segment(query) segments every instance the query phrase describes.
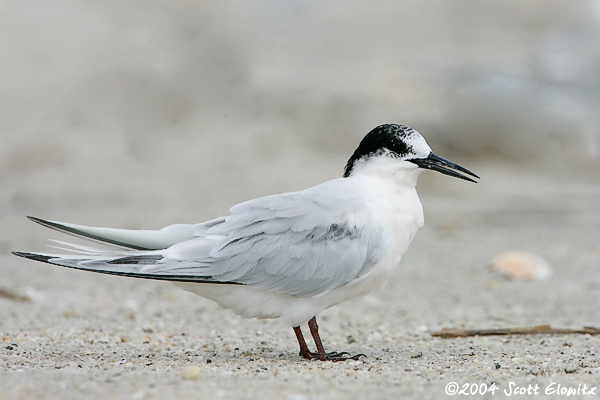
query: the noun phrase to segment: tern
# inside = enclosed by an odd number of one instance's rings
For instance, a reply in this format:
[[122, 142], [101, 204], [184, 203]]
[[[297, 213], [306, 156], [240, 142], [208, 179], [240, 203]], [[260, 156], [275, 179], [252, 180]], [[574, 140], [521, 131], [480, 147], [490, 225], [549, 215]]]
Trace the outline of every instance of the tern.
[[[240, 203], [230, 208], [230, 215], [195, 224], [174, 224], [159, 230], [134, 230], [92, 227], [28, 217], [35, 222], [61, 232], [108, 245], [106, 249], [61, 242], [58, 249], [69, 250], [69, 254], [13, 252], [16, 256], [75, 269], [131, 277], [170, 281], [190, 292], [212, 300], [222, 307], [248, 318], [278, 318], [293, 328], [300, 347], [300, 357], [325, 361], [358, 360], [363, 354], [351, 355], [346, 352], [326, 352], [319, 335], [316, 318], [322, 311], [347, 300], [373, 293], [381, 289], [397, 267], [417, 231], [424, 223], [423, 209], [416, 190], [417, 178], [424, 168], [472, 182], [479, 176], [457, 164], [434, 154], [422, 135], [410, 127], [387, 123], [371, 130], [363, 139], [346, 164], [343, 176], [301, 191], [267, 196]], [[304, 339], [300, 326], [307, 323], [317, 351], [310, 351]]]

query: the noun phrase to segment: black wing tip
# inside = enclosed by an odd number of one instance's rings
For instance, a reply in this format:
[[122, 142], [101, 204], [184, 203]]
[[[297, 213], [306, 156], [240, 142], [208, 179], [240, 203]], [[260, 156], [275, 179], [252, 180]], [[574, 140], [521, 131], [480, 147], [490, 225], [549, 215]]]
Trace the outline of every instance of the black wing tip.
[[[239, 285], [244, 285], [243, 283], [227, 281], [218, 281], [205, 276], [205, 278], [197, 277], [196, 278], [184, 275], [159, 275], [145, 274], [97, 269], [87, 268], [80, 266], [68, 265], [52, 262], [50, 260], [60, 259], [60, 256], [45, 255], [33, 253], [11, 251], [11, 253], [17, 256], [54, 265], [85, 271], [111, 275], [162, 281], [193, 283], [218, 284]], [[141, 257], [127, 257], [107, 262], [107, 264], [125, 264], [125, 261], [137, 261], [136, 264], [148, 264], [138, 259]], [[80, 260], [71, 260], [74, 261], [88, 261], [84, 259]]]
[[52, 229], [59, 230], [63, 228], [63, 226], [59, 224], [40, 218], [32, 216], [27, 216], [27, 218], [31, 221], [41, 225]]
[[81, 230], [69, 225], [75, 225], [71, 224], [64, 225], [63, 223], [50, 221], [31, 216], [27, 216], [28, 219], [43, 226], [60, 232], [72, 235], [77, 237], [89, 239], [100, 242], [102, 243], [135, 250], [159, 250], [156, 248], [150, 248], [127, 243], [114, 240]]
[[31, 216], [27, 216], [28, 219], [32, 221], [44, 225], [42, 224], [47, 223], [47, 221], [43, 219], [37, 217]]
[[13, 255], [33, 260], [43, 262], [49, 262], [50, 259], [56, 258], [56, 257], [45, 255], [38, 254], [34, 253], [21, 252], [15, 251], [10, 251]]

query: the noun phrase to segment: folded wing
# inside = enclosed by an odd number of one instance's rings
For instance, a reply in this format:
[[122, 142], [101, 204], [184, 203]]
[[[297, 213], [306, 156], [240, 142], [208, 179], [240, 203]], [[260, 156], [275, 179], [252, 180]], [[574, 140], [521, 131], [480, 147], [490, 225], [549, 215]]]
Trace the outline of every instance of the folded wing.
[[134, 231], [93, 228], [34, 219], [43, 225], [74, 235], [124, 248], [117, 250], [104, 250], [78, 245], [68, 245], [77, 255], [58, 255], [38, 253], [14, 253], [17, 255], [48, 263], [97, 272], [153, 279], [205, 283], [242, 284], [294, 296], [311, 296], [325, 293], [350, 282], [368, 271], [380, 258], [380, 230], [353, 223], [353, 215], [364, 209], [360, 195], [356, 193], [341, 180], [334, 180], [304, 191], [264, 197], [235, 205], [230, 216], [194, 225], [174, 225], [158, 231]]

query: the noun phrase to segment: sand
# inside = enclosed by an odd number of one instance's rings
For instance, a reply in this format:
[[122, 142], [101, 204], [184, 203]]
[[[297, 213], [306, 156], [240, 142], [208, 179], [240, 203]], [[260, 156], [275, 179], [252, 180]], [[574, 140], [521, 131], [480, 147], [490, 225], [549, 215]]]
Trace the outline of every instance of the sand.
[[[587, 177], [545, 176], [534, 168], [524, 168], [507, 163], [457, 160], [483, 176], [477, 186], [429, 172], [422, 175], [420, 189], [427, 224], [419, 233], [395, 274], [380, 293], [331, 308], [318, 317], [326, 349], [367, 354], [359, 361], [328, 363], [300, 359], [292, 329], [272, 320], [244, 320], [170, 284], [80, 272], [19, 259], [4, 251], [0, 258], [2, 277], [0, 287], [24, 298], [0, 297], [0, 399], [76, 399], [251, 398], [316, 399], [349, 398], [444, 398], [446, 390], [486, 390], [489, 399], [521, 391], [542, 395], [548, 389], [551, 398], [564, 398], [563, 388], [596, 388], [600, 361], [597, 353], [600, 337], [588, 335], [545, 335], [438, 338], [429, 333], [444, 328], [501, 328], [550, 324], [555, 327], [599, 326], [596, 301], [599, 291], [597, 232], [600, 214], [599, 189]], [[139, 182], [123, 185], [119, 200], [103, 204], [82, 191], [83, 206], [64, 210], [58, 204], [69, 196], [51, 193], [43, 202], [49, 217], [81, 223], [107, 223], [144, 227], [158, 227], [164, 215], [150, 211], [158, 203], [178, 202], [178, 197], [157, 190], [155, 200], [141, 204], [138, 188], [150, 185], [152, 178], [135, 172], [122, 178]], [[516, 249], [532, 252], [546, 259], [553, 268], [553, 278], [543, 281], [510, 281], [490, 267], [490, 260], [500, 252]], [[265, 179], [249, 178], [255, 171], [240, 171], [246, 183], [213, 195], [199, 215], [207, 220], [206, 209], [227, 210], [219, 196], [227, 196], [231, 204], [248, 191], [249, 197], [262, 190], [290, 189], [295, 183], [282, 161]], [[31, 224], [21, 215], [10, 215], [10, 231], [5, 231], [4, 250], [44, 250], [45, 238], [61, 236]], [[336, 163], [343, 166], [343, 157], [337, 157], [298, 171], [299, 181], [334, 173]], [[177, 222], [189, 218], [193, 207], [180, 206], [166, 214], [181, 214]], [[16, 187], [27, 193], [34, 191], [33, 173]], [[60, 183], [61, 166], [51, 175]], [[5, 208], [12, 204], [5, 198]]]

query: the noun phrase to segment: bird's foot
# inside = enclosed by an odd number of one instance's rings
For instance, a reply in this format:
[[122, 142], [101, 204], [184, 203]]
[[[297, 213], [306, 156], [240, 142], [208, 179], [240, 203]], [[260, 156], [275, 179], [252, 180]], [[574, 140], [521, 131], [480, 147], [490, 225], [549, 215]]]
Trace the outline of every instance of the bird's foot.
[[322, 361], [332, 361], [334, 362], [351, 360], [358, 361], [360, 360], [360, 357], [366, 357], [366, 355], [361, 353], [360, 354], [352, 355], [347, 352], [333, 352], [322, 354], [317, 353], [308, 351], [303, 353], [302, 351], [298, 354], [302, 357], [311, 360], [316, 359]]

